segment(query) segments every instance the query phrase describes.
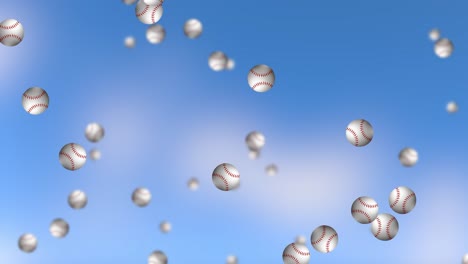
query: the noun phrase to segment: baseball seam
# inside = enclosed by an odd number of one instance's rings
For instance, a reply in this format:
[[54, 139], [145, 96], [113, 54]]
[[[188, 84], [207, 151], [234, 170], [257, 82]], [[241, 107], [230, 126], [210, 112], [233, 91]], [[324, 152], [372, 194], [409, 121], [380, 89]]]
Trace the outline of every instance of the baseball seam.
[[70, 161], [72, 166], [72, 170], [73, 170], [75, 169], [74, 162], [70, 155], [66, 154], [68, 153], [61, 152], [58, 154], [66, 156]]
[[405, 213], [407, 213], [406, 210], [406, 204], [410, 198], [415, 197], [415, 193], [412, 193], [406, 197], [405, 198], [402, 205], [402, 209], [403, 213], [407, 214]]
[[378, 204], [372, 205], [370, 205], [362, 200], [361, 198], [358, 198], [359, 202], [364, 206], [368, 208], [374, 208], [378, 207]]
[[290, 254], [283, 254], [283, 257], [288, 257], [294, 260], [296, 264], [300, 264], [299, 260], [294, 256]]
[[392, 222], [397, 218], [393, 217], [389, 220], [389, 221], [386, 226], [386, 232], [389, 240], [390, 239], [393, 237], [390, 235], [390, 226]]
[[254, 75], [258, 77], [265, 77], [271, 74], [273, 71], [270, 69], [267, 73], [263, 73], [263, 74], [255, 72], [254, 70], [250, 70], [250, 72]]
[[330, 244], [333, 239], [333, 238], [337, 237], [337, 233], [336, 233], [332, 235], [328, 240], [326, 244], [326, 250], [328, 254], [330, 252], [329, 248]]
[[227, 168], [225, 163], [224, 165], [223, 163], [223, 168], [226, 173], [230, 176], [232, 177], [239, 178], [240, 176], [241, 175], [231, 173]]
[[19, 22], [17, 21], [12, 25], [8, 26], [0, 25], [0, 28], [5, 29], [12, 29], [16, 27], [18, 24], [19, 26]]
[[227, 191], [229, 190], [229, 186], [227, 181], [222, 175], [215, 173], [214, 172], [212, 176], [214, 177], [218, 177], [222, 179], [222, 180], [225, 184], [225, 190]]
[[354, 130], [348, 127], [346, 130], [353, 134], [353, 135], [355, 139], [355, 146], [358, 146], [359, 144], [359, 140], [357, 135]]
[[303, 252], [301, 251], [297, 248], [296, 247], [294, 243], [293, 242], [292, 246], [295, 252], [301, 255], [306, 256], [310, 255], [310, 253]]
[[378, 216], [375, 220], [376, 220], [378, 225], [378, 229], [375, 235], [375, 237], [378, 237], [381, 231], [382, 227], [381, 221]]
[[312, 245], [314, 245], [321, 242], [325, 236], [326, 232], [326, 227], [323, 227], [322, 229], [322, 233], [320, 238], [318, 240], [314, 241], [312, 241]]
[[71, 147], [71, 148], [75, 155], [81, 158], [86, 158], [86, 155], [83, 155], [79, 153], [78, 152], [75, 148], [74, 144], [72, 142]]
[[254, 89], [258, 86], [262, 85], [266, 85], [272, 87], [273, 85], [274, 84], [264, 81], [259, 82], [255, 83], [252, 87], [252, 89]]
[[155, 14], [157, 11], [162, 5], [161, 3], [159, 4], [153, 8], [153, 10], [151, 16], [152, 21], [153, 23], [157, 22], [155, 20]]
[[149, 7], [149, 5], [146, 5], [142, 12], [141, 13], [137, 13], [136, 16], [138, 17], [143, 15], [148, 11]]
[[21, 41], [22, 39], [22, 38], [16, 35], [12, 34], [8, 34], [6, 35], [5, 35], [0, 38], [0, 42], [1, 42], [5, 39], [9, 37], [15, 38]]
[[357, 210], [352, 210], [353, 215], [355, 213], [360, 213], [366, 216], [370, 224], [371, 220], [370, 216], [366, 213], [366, 212], [362, 210], [356, 209]]
[[31, 96], [25, 93], [23, 94], [23, 98], [24, 97], [31, 100], [39, 99], [41, 97], [45, 94], [47, 93], [45, 91], [41, 91], [43, 92], [39, 95], [35, 96]]
[[364, 121], [365, 120], [361, 120], [360, 123], [360, 130], [364, 138], [365, 138], [369, 141], [373, 140], [371, 139], [373, 138], [368, 137], [364, 131], [363, 127]]
[[400, 192], [399, 188], [396, 188], [397, 196], [395, 200], [391, 205], [390, 207], [392, 208], [399, 202], [400, 196]]
[[38, 107], [43, 107], [48, 108], [48, 105], [46, 104], [36, 104], [32, 106], [28, 109], [28, 113], [29, 113], [33, 110]]

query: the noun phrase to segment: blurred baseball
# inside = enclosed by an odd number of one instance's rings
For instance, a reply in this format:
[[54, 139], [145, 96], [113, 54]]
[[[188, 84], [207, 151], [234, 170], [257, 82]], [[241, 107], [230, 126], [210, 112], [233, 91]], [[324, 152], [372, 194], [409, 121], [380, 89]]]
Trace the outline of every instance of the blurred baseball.
[[90, 152], [90, 154], [89, 154], [92, 160], [97, 160], [101, 159], [101, 154], [100, 150], [96, 149], [92, 149]]
[[168, 263], [168, 259], [164, 252], [163, 252], [159, 250], [157, 251], [153, 251], [149, 257], [148, 260], [148, 264], [166, 264]]
[[440, 39], [440, 31], [437, 29], [432, 29], [429, 33], [429, 38], [430, 40], [435, 42], [436, 41]]
[[99, 124], [94, 122], [95, 123], [92, 123], [88, 124], [85, 130], [85, 137], [91, 142], [95, 142], [93, 143], [100, 141], [104, 136], [105, 132], [103, 127]]
[[468, 253], [463, 256], [462, 264], [468, 264]]
[[212, 174], [212, 180], [215, 186], [219, 189], [225, 191], [233, 190], [238, 188], [240, 184], [240, 176], [239, 172], [233, 165], [226, 163], [222, 163], [215, 168]]
[[158, 22], [161, 18], [163, 14], [163, 10], [162, 3], [157, 4], [153, 5], [149, 5], [145, 4], [144, 0], [139, 0], [136, 6], [135, 11], [137, 17], [142, 23], [147, 24], [154, 24]]
[[258, 92], [265, 92], [271, 89], [273, 86], [275, 82], [275, 75], [273, 71], [269, 66], [262, 64], [252, 67], [250, 70], [247, 77], [249, 86], [255, 91]]
[[283, 254], [283, 263], [286, 264], [308, 264], [310, 260], [310, 252], [308, 248], [304, 245], [300, 244], [291, 243], [284, 249]]
[[134, 48], [136, 44], [136, 40], [133, 36], [129, 36], [124, 39], [124, 43], [125, 47], [130, 48]]
[[271, 176], [275, 176], [277, 174], [278, 170], [277, 166], [274, 164], [269, 164], [271, 165], [266, 166], [266, 171], [267, 175]]
[[235, 62], [232, 58], [228, 58], [227, 64], [226, 67], [227, 70], [233, 70], [235, 67]]
[[68, 199], [68, 203], [71, 208], [76, 209], [80, 209], [84, 208], [87, 204], [88, 200], [87, 196], [83, 191], [79, 190], [75, 190], [69, 194]]
[[304, 236], [300, 235], [296, 237], [295, 244], [299, 244], [304, 245], [307, 243], [307, 238]]
[[260, 154], [260, 150], [249, 150], [249, 151], [248, 155], [249, 159], [254, 160], [259, 158]]
[[262, 149], [264, 147], [265, 143], [265, 136], [260, 132], [256, 131], [252, 131], [246, 136], [245, 141], [249, 150], [254, 150], [258, 151]]
[[383, 213], [385, 214], [379, 214], [371, 224], [371, 231], [374, 236], [378, 239], [383, 241], [387, 241], [393, 239], [397, 234], [399, 229], [399, 225], [397, 219], [393, 216], [389, 214]]
[[437, 41], [436, 42], [434, 46], [434, 51], [436, 55], [440, 58], [446, 58], [450, 57], [453, 52], [454, 48], [453, 44], [449, 39], [445, 38], [442, 38]]
[[18, 245], [19, 249], [23, 251], [23, 252], [30, 253], [36, 250], [38, 244], [38, 240], [37, 239], [33, 234], [28, 233], [21, 235], [18, 241]]
[[34, 115], [38, 115], [46, 111], [48, 107], [49, 103], [49, 97], [46, 91], [43, 89], [39, 87], [32, 87], [28, 89], [23, 93], [22, 102], [22, 103], [24, 110], [30, 114]]
[[412, 148], [407, 147], [402, 149], [399, 154], [399, 159], [402, 165], [406, 167], [411, 167], [415, 165], [417, 163], [418, 159], [418, 154], [416, 150]]
[[197, 19], [192, 18], [192, 19], [187, 20], [184, 25], [184, 33], [188, 38], [193, 39], [198, 38], [201, 34], [203, 30], [203, 27], [201, 22]]
[[154, 5], [163, 4], [164, 0], [143, 0], [146, 5], [151, 5], [149, 6]]
[[189, 189], [193, 191], [197, 190], [199, 187], [199, 183], [198, 179], [194, 178], [190, 178], [192, 179], [189, 179], [188, 184]]
[[226, 264], [238, 264], [238, 260], [236, 256], [232, 255], [228, 256], [226, 260]]
[[122, 0], [122, 2], [128, 5], [130, 5], [134, 4], [137, 0]]
[[58, 219], [53, 220], [51, 224], [50, 225], [49, 232], [50, 230], [51, 235], [57, 238], [62, 238], [66, 236], [68, 234], [69, 230], [69, 224], [64, 220], [60, 218], [56, 218]]
[[457, 112], [459, 108], [458, 107], [457, 103], [453, 101], [452, 101], [448, 103], [446, 107], [446, 111], [449, 113], [453, 113]]
[[227, 64], [228, 59], [226, 55], [222, 52], [220, 51], [216, 51], [210, 54], [208, 61], [209, 67], [214, 71], [219, 71], [224, 70]]
[[389, 200], [389, 204], [393, 211], [400, 214], [406, 214], [413, 210], [416, 204], [416, 196], [414, 192], [409, 188], [407, 187], [401, 186], [396, 188], [390, 193]]
[[8, 46], [15, 46], [19, 44], [23, 39], [24, 35], [24, 29], [21, 23], [14, 19], [7, 19], [0, 22], [0, 41], [3, 45]]
[[154, 25], [149, 26], [146, 32], [146, 37], [149, 43], [154, 44], [158, 44], [162, 42], [165, 39], [166, 33], [165, 29], [160, 25], [158, 24]]
[[82, 146], [75, 143], [70, 143], [63, 146], [59, 153], [59, 160], [63, 167], [69, 170], [77, 170], [84, 166], [84, 165], [86, 161], [86, 152], [84, 148]]
[[322, 253], [328, 253], [332, 251], [336, 248], [338, 241], [338, 237], [337, 233], [332, 227], [325, 225], [321, 225], [314, 230], [311, 235], [311, 243], [315, 250]]
[[145, 188], [138, 188], [136, 189], [135, 189], [132, 195], [132, 199], [133, 203], [140, 207], [144, 207], [148, 205], [150, 203], [151, 199], [151, 194], [149, 190]]
[[370, 197], [363, 196], [358, 198], [353, 202], [351, 209], [351, 213], [354, 219], [358, 222], [362, 224], [366, 224], [370, 223], [377, 217], [378, 213], [378, 205], [376, 201], [372, 198]]
[[368, 144], [372, 141], [374, 133], [373, 128], [369, 122], [363, 119], [357, 119], [349, 123], [346, 129], [346, 137], [349, 142], [355, 146], [358, 147], [366, 146]]
[[170, 232], [172, 228], [171, 224], [169, 224], [171, 223], [167, 221], [163, 221], [162, 223], [161, 221], [160, 228], [161, 232], [166, 233]]

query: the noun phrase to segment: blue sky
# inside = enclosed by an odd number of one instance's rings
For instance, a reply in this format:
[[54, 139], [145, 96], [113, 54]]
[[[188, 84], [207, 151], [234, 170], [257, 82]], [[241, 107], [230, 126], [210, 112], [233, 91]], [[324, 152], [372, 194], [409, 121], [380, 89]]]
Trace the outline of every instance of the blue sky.
[[[145, 39], [146, 26], [136, 19], [133, 7], [116, 0], [90, 1], [25, 0], [0, 3], [0, 20], [11, 18], [19, 20], [25, 28], [24, 41], [15, 47], [0, 46], [0, 118], [6, 129], [0, 131], [3, 149], [0, 200], [0, 263], [25, 264], [48, 263], [145, 263], [152, 250], [163, 250], [171, 263], [223, 263], [229, 254], [237, 255], [240, 263], [282, 263], [282, 250], [299, 235], [307, 236], [312, 263], [459, 263], [468, 249], [466, 221], [468, 214], [466, 134], [468, 129], [465, 107], [468, 103], [466, 65], [468, 36], [464, 27], [468, 4], [461, 1], [394, 1], [390, 3], [333, 1], [166, 1], [160, 23], [168, 32], [163, 43], [151, 46]], [[358, 224], [350, 214], [351, 203], [359, 196], [372, 196], [380, 205], [380, 212], [395, 214], [400, 224], [399, 234], [391, 241], [378, 241], [369, 231], [370, 226]], [[81, 144], [87, 150], [96, 147], [103, 153], [100, 161], [89, 160], [79, 171], [67, 171], [58, 162], [60, 147], [71, 142]], [[220, 192], [211, 181], [211, 172], [222, 161], [235, 165], [241, 173], [241, 188], [232, 192]], [[276, 73], [276, 85], [267, 93], [255, 93], [247, 84], [247, 71], [256, 64], [268, 64]], [[21, 106], [21, 94], [30, 86], [40, 86], [49, 93], [50, 107], [43, 115], [28, 115]], [[372, 124], [375, 132], [373, 142], [362, 148], [354, 147], [346, 141], [345, 128], [350, 121], [363, 117]], [[397, 215], [388, 206], [388, 195], [396, 186], [409, 186], [417, 195], [416, 209], [406, 215]], [[338, 247], [330, 254], [319, 253], [310, 246], [310, 235], [316, 227], [323, 224], [331, 226], [339, 233]], [[455, 44], [453, 56], [444, 60], [435, 56], [428, 32], [435, 27]], [[258, 160], [249, 160], [244, 138], [252, 129], [264, 132], [266, 144]], [[234, 71], [214, 72], [208, 66], [207, 57], [215, 50], [222, 50], [237, 63]], [[49, 223], [58, 216], [70, 222], [70, 234], [60, 241], [49, 234]], [[68, 207], [67, 195], [76, 188], [88, 193], [89, 202], [84, 210], [75, 211]], [[131, 201], [131, 194], [136, 187], [146, 187], [153, 193], [153, 200], [147, 208], [137, 208]], [[183, 35], [183, 23], [190, 18], [197, 18], [203, 23], [204, 31], [198, 40], [190, 40]], [[87, 142], [83, 130], [89, 122], [100, 122], [106, 130], [105, 138], [97, 143]], [[27, 232], [35, 234], [40, 243], [33, 254], [22, 253], [17, 246], [18, 236]], [[414, 147], [421, 158], [415, 167], [405, 168], [398, 162], [398, 152], [405, 147]], [[444, 110], [451, 99], [459, 103], [460, 111], [452, 116]], [[270, 163], [278, 164], [279, 174], [273, 177], [267, 176], [263, 169]], [[200, 189], [193, 193], [185, 185], [192, 176], [200, 180]], [[169, 234], [162, 234], [158, 228], [162, 220], [171, 221], [173, 229]], [[138, 40], [134, 49], [124, 48], [123, 39], [131, 34]]]

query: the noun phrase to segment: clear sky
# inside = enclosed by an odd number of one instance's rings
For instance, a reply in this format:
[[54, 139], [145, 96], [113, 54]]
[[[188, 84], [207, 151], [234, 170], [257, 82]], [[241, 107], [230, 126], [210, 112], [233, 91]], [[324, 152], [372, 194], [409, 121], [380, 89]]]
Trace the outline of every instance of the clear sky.
[[[171, 264], [201, 263], [222, 264], [230, 253], [236, 255], [241, 263], [282, 263], [282, 251], [298, 235], [306, 235], [312, 263], [460, 263], [463, 255], [468, 252], [467, 162], [468, 104], [466, 1], [299, 1], [214, 1], [166, 0], [160, 23], [168, 32], [163, 43], [153, 46], [144, 38], [147, 27], [136, 18], [134, 8], [116, 0], [65, 1], [61, 0], [26, 0], [0, 2], [0, 20], [11, 18], [19, 20], [25, 28], [24, 40], [16, 47], [0, 46], [0, 117], [4, 128], [0, 132], [2, 150], [0, 184], [0, 264], [146, 263], [152, 250], [164, 250]], [[370, 233], [370, 226], [357, 223], [350, 214], [351, 203], [359, 196], [371, 196], [380, 204], [380, 212], [396, 215], [400, 226], [397, 236], [391, 241], [379, 241]], [[102, 160], [88, 160], [83, 168], [70, 172], [60, 165], [57, 152], [70, 141], [80, 144], [88, 151], [95, 147], [102, 151]], [[223, 192], [215, 188], [211, 179], [212, 170], [223, 161], [235, 165], [241, 174], [241, 186], [237, 191]], [[37, 116], [26, 114], [21, 105], [22, 93], [31, 86], [40, 86], [48, 92], [51, 104], [46, 112]], [[276, 83], [268, 93], [256, 93], [247, 85], [247, 72], [256, 64], [268, 64], [276, 73]], [[361, 118], [368, 120], [375, 130], [373, 142], [358, 149], [346, 141], [345, 128], [350, 121]], [[397, 215], [388, 206], [388, 195], [396, 186], [409, 186], [417, 195], [416, 209], [405, 215]], [[339, 239], [337, 248], [329, 254], [318, 253], [310, 244], [310, 235], [317, 226], [326, 224], [336, 229]], [[435, 27], [454, 43], [455, 51], [449, 59], [440, 59], [434, 53], [427, 33]], [[249, 160], [244, 138], [252, 130], [261, 131], [267, 139], [259, 160]], [[237, 62], [234, 71], [214, 72], [208, 66], [208, 56], [215, 50], [223, 51]], [[136, 187], [147, 187], [154, 197], [148, 208], [138, 208], [131, 202], [131, 194]], [[89, 202], [84, 210], [72, 210], [67, 203], [67, 195], [76, 188], [87, 192]], [[101, 142], [91, 144], [84, 136], [85, 126], [92, 121], [102, 124], [107, 133]], [[59, 216], [70, 223], [69, 235], [61, 240], [51, 237], [48, 224]], [[196, 41], [186, 38], [182, 30], [184, 22], [192, 17], [202, 21], [204, 31]], [[25, 232], [36, 234], [39, 246], [31, 255], [21, 252], [17, 245], [18, 237]], [[397, 155], [403, 147], [414, 147], [421, 158], [413, 168], [402, 167]], [[460, 105], [460, 112], [448, 114], [444, 108], [451, 99]], [[166, 235], [159, 231], [159, 223], [164, 220], [172, 222], [172, 231]], [[199, 179], [200, 187], [195, 193], [186, 187], [191, 176]], [[280, 168], [276, 176], [266, 176], [265, 167], [273, 162]], [[124, 38], [131, 35], [137, 39], [135, 49], [128, 49], [123, 44]]]

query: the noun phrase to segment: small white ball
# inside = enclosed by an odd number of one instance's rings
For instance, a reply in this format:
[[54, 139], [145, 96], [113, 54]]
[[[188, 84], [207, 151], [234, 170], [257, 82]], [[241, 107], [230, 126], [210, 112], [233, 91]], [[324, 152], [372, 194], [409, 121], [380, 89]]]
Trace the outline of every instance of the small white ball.
[[17, 45], [23, 40], [24, 36], [24, 29], [21, 23], [18, 21], [14, 19], [7, 19], [1, 22], [0, 23], [0, 43], [1, 43], [6, 46], [12, 47]]
[[91, 153], [89, 154], [91, 159], [93, 160], [97, 160], [101, 159], [101, 157], [102, 155], [100, 150], [96, 149], [93, 149], [89, 152]]
[[449, 113], [453, 113], [458, 112], [459, 107], [458, 106], [456, 102], [452, 101], [451, 101], [447, 104], [446, 109], [446, 111]]
[[158, 251], [153, 251], [150, 255], [148, 259], [148, 264], [166, 264], [168, 263], [168, 259], [164, 252], [157, 250]]
[[73, 209], [82, 209], [87, 206], [88, 200], [87, 196], [83, 191], [79, 190], [75, 190], [69, 194], [68, 198], [68, 202], [69, 206]]
[[132, 200], [134, 204], [140, 207], [144, 207], [148, 205], [150, 203], [152, 196], [149, 190], [145, 188], [139, 188], [135, 189], [132, 195]]
[[393, 239], [397, 234], [399, 229], [399, 225], [397, 219], [393, 216], [389, 214], [379, 214], [371, 224], [371, 231], [374, 236], [378, 239], [383, 241], [387, 241]]
[[154, 25], [149, 26], [146, 32], [146, 37], [149, 43], [152, 44], [158, 44], [162, 42], [165, 39], [166, 33], [165, 29], [160, 25], [158, 24]]
[[20, 250], [26, 253], [30, 253], [35, 251], [37, 247], [38, 243], [38, 241], [35, 235], [28, 233], [21, 235], [18, 241], [18, 246]]
[[412, 148], [407, 147], [402, 149], [399, 154], [399, 159], [401, 164], [406, 167], [411, 167], [415, 165], [417, 163], [418, 159], [418, 154], [416, 150]]
[[223, 191], [228, 191], [236, 189], [240, 186], [240, 176], [239, 172], [233, 165], [226, 163], [222, 163], [215, 168], [212, 174], [212, 180], [215, 186], [219, 189]]
[[468, 253], [464, 255], [462, 260], [462, 264], [468, 264]]
[[259, 151], [260, 150], [264, 147], [265, 143], [265, 137], [261, 132], [257, 131], [252, 131], [246, 136], [245, 141], [249, 150]]
[[336, 231], [332, 227], [325, 225], [321, 225], [314, 230], [311, 235], [311, 243], [314, 249], [322, 253], [328, 253], [334, 250], [336, 247], [338, 243], [338, 235]]
[[363, 119], [358, 119], [351, 121], [348, 125], [346, 129], [346, 137], [348, 141], [348, 142], [357, 147], [360, 147], [368, 145], [372, 140], [373, 138], [374, 132], [373, 128], [369, 122]]
[[307, 241], [307, 238], [305, 236], [301, 235], [300, 235], [296, 237], [295, 244], [297, 244], [306, 245]]
[[202, 33], [203, 29], [202, 23], [197, 19], [192, 18], [192, 19], [187, 20], [184, 25], [184, 33], [187, 37], [191, 39], [195, 39], [199, 37]]
[[238, 264], [238, 259], [237, 257], [233, 255], [229, 255], [226, 259], [226, 264]]
[[125, 47], [130, 48], [134, 48], [136, 45], [136, 39], [132, 36], [128, 36], [124, 39], [124, 43]]
[[440, 58], [447, 58], [451, 56], [454, 50], [454, 48], [453, 44], [449, 39], [445, 38], [440, 38], [434, 45], [434, 51], [436, 55]]
[[136, 3], [137, 0], [122, 0], [123, 3], [127, 5], [131, 5], [135, 3]]
[[167, 221], [164, 221], [160, 223], [160, 231], [163, 233], [169, 233], [171, 231], [172, 227], [171, 223]]
[[304, 245], [300, 244], [291, 243], [284, 249], [282, 257], [283, 257], [283, 263], [286, 264], [308, 264], [310, 260], [310, 252], [308, 248]]
[[412, 211], [414, 208], [416, 204], [416, 196], [414, 192], [410, 188], [402, 186], [396, 188], [390, 193], [389, 198], [389, 202], [390, 208], [397, 213], [402, 214], [406, 214]]
[[367, 224], [372, 222], [377, 217], [378, 213], [378, 205], [376, 201], [372, 198], [370, 197], [363, 196], [358, 198], [353, 202], [353, 203], [351, 207], [351, 213], [354, 219], [358, 222], [362, 224]]
[[267, 174], [267, 175], [271, 176], [275, 176], [277, 174], [278, 170], [277, 166], [275, 164], [271, 164], [267, 166], [266, 166], [265, 170]]
[[145, 4], [144, 0], [139, 0], [136, 6], [135, 11], [136, 16], [140, 21], [141, 22], [145, 24], [154, 24], [158, 22], [162, 17], [163, 13], [163, 10], [162, 3], [157, 4], [153, 5], [149, 5]]
[[48, 107], [49, 103], [49, 97], [46, 91], [43, 89], [39, 87], [31, 87], [24, 92], [22, 98], [22, 104], [25, 111], [32, 115], [38, 115], [46, 111]]
[[50, 225], [49, 232], [50, 230], [51, 235], [57, 238], [63, 238], [68, 234], [69, 230], [69, 224], [64, 220], [60, 218], [56, 218], [58, 219], [53, 220], [51, 224]]
[[77, 170], [84, 166], [86, 162], [86, 152], [84, 148], [80, 145], [75, 143], [70, 143], [63, 146], [59, 153], [59, 160], [60, 162], [63, 167], [69, 170]]
[[260, 64], [255, 66], [251, 68], [248, 74], [247, 79], [249, 85], [254, 91], [259, 92], [264, 92], [268, 91], [274, 86], [275, 80], [276, 79], [275, 74], [271, 67], [268, 66], [263, 64]]
[[235, 67], [235, 62], [232, 58], [228, 58], [227, 64], [226, 66], [226, 70], [233, 70]]
[[199, 187], [199, 183], [198, 179], [194, 178], [190, 178], [192, 179], [189, 179], [188, 184], [189, 189], [193, 191], [197, 190]]
[[226, 55], [222, 52], [220, 51], [216, 51], [212, 53], [211, 53], [208, 59], [208, 62], [209, 66], [212, 70], [217, 72], [220, 71], [224, 70], [226, 67], [228, 59]]
[[440, 39], [440, 35], [441, 35], [439, 30], [437, 29], [432, 29], [429, 33], [429, 38], [430, 40], [435, 42], [436, 41]]
[[260, 155], [260, 150], [249, 150], [249, 151], [248, 155], [249, 159], [254, 160], [258, 159]]
[[85, 130], [85, 137], [91, 142], [95, 143], [99, 141], [103, 138], [105, 134], [105, 130], [104, 129], [99, 123], [94, 122], [89, 124], [88, 124]]

